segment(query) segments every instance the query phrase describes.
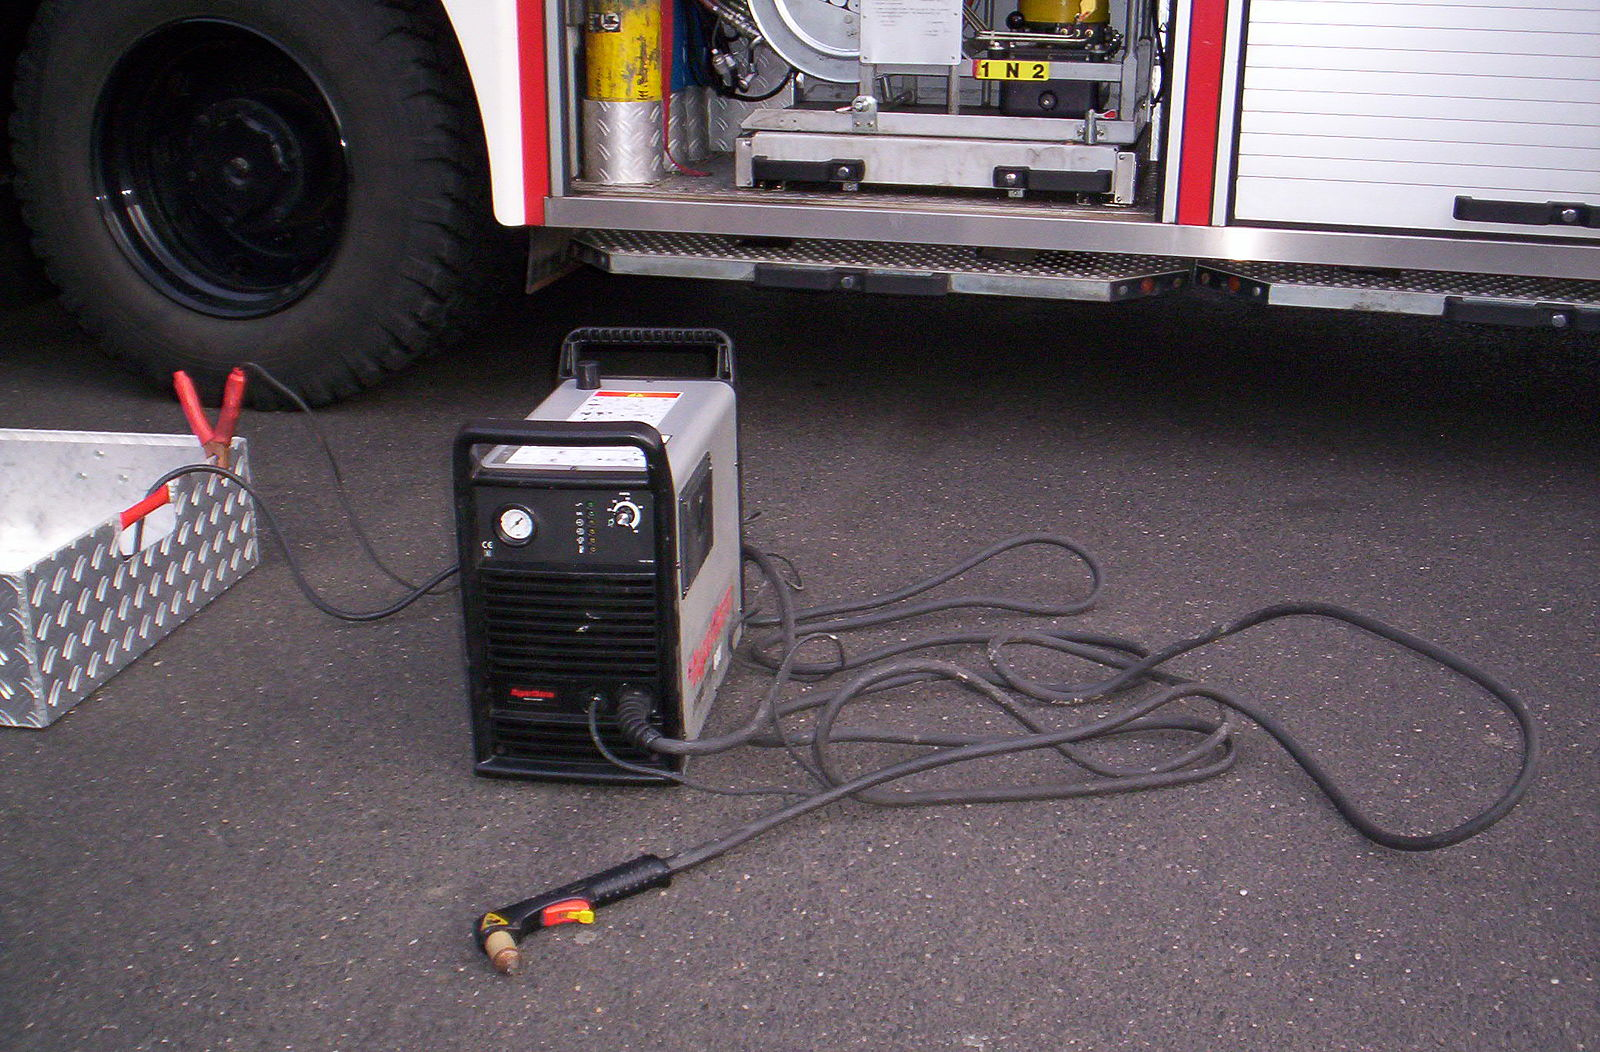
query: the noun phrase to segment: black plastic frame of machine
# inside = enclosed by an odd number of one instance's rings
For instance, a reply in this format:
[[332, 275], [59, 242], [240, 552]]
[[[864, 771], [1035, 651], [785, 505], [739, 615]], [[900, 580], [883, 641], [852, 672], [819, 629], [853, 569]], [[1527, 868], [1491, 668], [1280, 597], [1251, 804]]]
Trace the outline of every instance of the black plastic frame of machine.
[[[651, 720], [666, 736], [694, 737], [728, 664], [740, 607], [736, 537], [722, 539], [709, 565], [711, 475], [719, 486], [737, 485], [737, 458], [732, 433], [731, 342], [714, 330], [588, 329], [572, 334], [562, 356], [562, 383], [529, 419], [468, 421], [454, 442], [453, 471], [475, 772], [487, 776], [609, 783], [658, 783], [683, 760], [646, 751], [624, 739], [615, 724], [615, 704], [625, 689], [655, 698]], [[718, 368], [712, 380], [599, 377], [597, 361], [576, 362], [574, 351], [717, 351]], [[658, 427], [630, 419], [580, 419], [586, 399], [610, 402], [618, 413], [653, 402], [675, 406], [660, 427], [672, 435], [672, 452]], [[715, 503], [722, 528], [737, 531], [737, 494], [724, 489]], [[596, 746], [589, 721], [592, 709], [601, 743], [627, 767], [613, 762]], [[677, 465], [676, 485], [672, 455], [690, 459]]]
[[[647, 683], [673, 714], [678, 631], [671, 591], [673, 491], [661, 435], [645, 425], [626, 422], [529, 421], [470, 421], [457, 436], [455, 447], [456, 504], [476, 771], [485, 775], [613, 782], [651, 782], [659, 779], [610, 764], [593, 746], [586, 710], [591, 703], [606, 707], [620, 687]], [[473, 448], [485, 445], [561, 445], [573, 444], [638, 447], [645, 455], [644, 473], [614, 476], [595, 502], [606, 500], [612, 490], [632, 493], [642, 488], [652, 494], [654, 566], [603, 570], [590, 568], [489, 565], [482, 545], [495, 531], [493, 517], [501, 501], [569, 500], [596, 490], [594, 478], [539, 477], [481, 467]], [[559, 644], [547, 645], [544, 633], [523, 627], [529, 613], [559, 613], [570, 605], [582, 618], [601, 608], [606, 610], [585, 633], [565, 632]], [[608, 748], [631, 763], [670, 771], [669, 761], [626, 744], [607, 715], [598, 721]], [[681, 733], [669, 719], [662, 728], [669, 734]], [[653, 652], [647, 657], [636, 656], [641, 642]], [[618, 656], [619, 643], [627, 647], [627, 656]]]

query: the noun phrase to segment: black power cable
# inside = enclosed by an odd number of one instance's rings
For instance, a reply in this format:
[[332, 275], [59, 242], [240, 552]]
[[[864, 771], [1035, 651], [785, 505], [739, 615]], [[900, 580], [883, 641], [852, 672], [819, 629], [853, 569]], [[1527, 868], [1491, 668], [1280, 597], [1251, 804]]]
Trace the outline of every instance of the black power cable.
[[315, 421], [315, 414], [309, 405], [299, 394], [275, 377], [265, 366], [253, 361], [243, 362], [240, 367], [254, 374], [299, 411], [299, 418], [317, 443], [329, 466], [336, 494], [352, 532], [365, 555], [390, 580], [408, 590], [415, 590], [419, 585], [392, 569], [378, 552], [365, 528], [350, 496], [337, 458], [327, 437]]
[[[773, 683], [745, 725], [724, 735], [690, 741], [667, 738], [648, 721], [656, 700], [643, 690], [624, 691], [617, 701], [617, 725], [633, 744], [663, 754], [700, 757], [748, 745], [786, 749], [816, 785], [803, 798], [709, 840], [661, 858], [651, 854], [479, 917], [476, 932], [479, 945], [501, 972], [518, 966], [518, 941], [539, 928], [593, 916], [591, 909], [670, 882], [673, 876], [709, 861], [795, 818], [846, 798], [884, 806], [922, 806], [1085, 797], [1190, 784], [1225, 773], [1237, 760], [1234, 715], [1261, 726], [1300, 765], [1348, 823], [1370, 841], [1395, 850], [1422, 851], [1447, 847], [1480, 833], [1505, 816], [1525, 794], [1536, 774], [1540, 750], [1537, 728], [1525, 703], [1497, 679], [1450, 651], [1358, 612], [1327, 603], [1285, 603], [1262, 608], [1154, 652], [1117, 637], [1052, 628], [931, 636], [850, 657], [838, 634], [950, 609], [989, 608], [1054, 618], [1080, 613], [1091, 607], [1100, 589], [1100, 570], [1091, 555], [1065, 538], [1033, 533], [1000, 542], [947, 570], [885, 595], [800, 609], [773, 556], [747, 547], [744, 558], [761, 574], [777, 605], [776, 615], [750, 614], [745, 626], [768, 630], [745, 644], [744, 656], [773, 673]], [[1281, 719], [1227, 691], [1188, 680], [1163, 668], [1172, 660], [1260, 625], [1303, 616], [1342, 623], [1447, 668], [1490, 695], [1517, 723], [1523, 748], [1516, 776], [1486, 807], [1453, 827], [1421, 834], [1396, 832], [1370, 819]], [[1055, 603], [1026, 603], [986, 595], [937, 600], [916, 598], [1001, 554], [1025, 546], [1049, 546], [1072, 553], [1087, 569], [1090, 585], [1082, 597]], [[840, 726], [840, 717], [849, 706], [879, 692], [941, 682], [950, 683], [1018, 725], [1015, 733], [982, 735]], [[1065, 780], [933, 789], [885, 788], [912, 775], [985, 759], [1035, 752], [1055, 754], [1076, 773]], [[1110, 675], [1083, 684], [1049, 684], [1019, 672], [1009, 657], [1019, 647], [1041, 648], [1103, 666]], [[1090, 754], [1087, 744], [1150, 737], [1183, 742], [1174, 755], [1147, 765], [1115, 764]], [[915, 746], [928, 752], [855, 775], [845, 774], [836, 747], [862, 743]], [[983, 646], [989, 667], [971, 669], [926, 652], [973, 644]], [[826, 636], [839, 648], [831, 664], [798, 659], [806, 644]], [[807, 681], [817, 684], [848, 671], [853, 677], [836, 689], [820, 688], [781, 702], [786, 686]], [[781, 721], [802, 712], [814, 713], [809, 731], [788, 732]], [[1199, 716], [1174, 706], [1196, 701], [1217, 707], [1217, 716]], [[1062, 712], [1097, 706], [1066, 727], [1053, 726]], [[594, 715], [590, 733], [601, 747]]]
[[249, 482], [236, 473], [211, 464], [191, 464], [168, 471], [149, 487], [147, 494], [153, 494], [173, 480], [189, 474], [208, 474], [218, 476], [235, 485], [252, 498], [256, 509], [277, 544], [296, 585], [308, 602], [327, 615], [350, 622], [370, 622], [382, 619], [402, 611], [456, 574], [460, 567], [453, 565], [438, 571], [397, 600], [384, 607], [367, 611], [354, 611], [343, 609], [326, 600], [313, 588], [293, 554], [281, 529], [269, 508]]

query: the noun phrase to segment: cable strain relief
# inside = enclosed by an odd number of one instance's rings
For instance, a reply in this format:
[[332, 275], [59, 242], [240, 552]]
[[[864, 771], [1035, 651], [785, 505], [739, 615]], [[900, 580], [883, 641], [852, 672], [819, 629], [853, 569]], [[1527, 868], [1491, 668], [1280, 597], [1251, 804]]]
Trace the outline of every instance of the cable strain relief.
[[655, 707], [655, 699], [649, 691], [635, 687], [623, 687], [617, 695], [615, 714], [618, 727], [623, 736], [632, 744], [647, 749], [655, 742], [663, 738], [663, 734], [649, 722]]

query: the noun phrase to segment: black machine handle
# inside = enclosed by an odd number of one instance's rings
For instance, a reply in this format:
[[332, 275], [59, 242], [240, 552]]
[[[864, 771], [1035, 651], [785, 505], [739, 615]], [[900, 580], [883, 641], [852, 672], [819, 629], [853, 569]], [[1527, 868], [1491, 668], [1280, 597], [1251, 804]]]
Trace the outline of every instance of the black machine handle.
[[563, 342], [558, 363], [558, 380], [574, 378], [582, 352], [594, 347], [616, 347], [636, 351], [688, 352], [711, 350], [715, 356], [714, 375], [708, 378], [734, 384], [736, 375], [732, 339], [719, 329], [604, 327], [585, 327], [570, 332]]
[[477, 464], [472, 449], [484, 445], [532, 446], [576, 446], [637, 447], [643, 451], [647, 467], [654, 474], [668, 465], [664, 438], [655, 428], [640, 421], [581, 421], [479, 419], [464, 422], [454, 441], [453, 458], [457, 479], [469, 478]]

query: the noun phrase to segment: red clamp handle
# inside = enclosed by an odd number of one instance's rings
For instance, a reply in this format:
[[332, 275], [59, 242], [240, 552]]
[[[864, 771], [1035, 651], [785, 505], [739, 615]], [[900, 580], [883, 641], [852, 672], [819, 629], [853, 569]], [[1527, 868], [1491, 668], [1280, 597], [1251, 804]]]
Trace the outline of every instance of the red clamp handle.
[[196, 387], [186, 371], [180, 370], [173, 373], [174, 390], [191, 429], [199, 442], [220, 466], [227, 466], [228, 452], [240, 414], [248, 377], [242, 368], [233, 368], [225, 381], [222, 404], [216, 424], [212, 424], [202, 406]]
[[120, 528], [126, 529], [156, 509], [170, 502], [171, 498], [170, 485], [163, 485], [154, 492], [122, 512], [120, 516]]
[[225, 382], [223, 400], [217, 424], [213, 432], [213, 440], [225, 444], [231, 442], [239, 418], [247, 382], [246, 373], [240, 368], [235, 367], [229, 374]]
[[212, 426], [201, 404], [197, 390], [186, 371], [180, 370], [173, 373], [173, 383], [175, 392], [192, 431], [198, 440], [203, 444], [213, 441], [214, 437]]

